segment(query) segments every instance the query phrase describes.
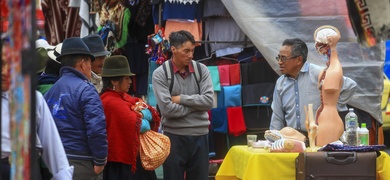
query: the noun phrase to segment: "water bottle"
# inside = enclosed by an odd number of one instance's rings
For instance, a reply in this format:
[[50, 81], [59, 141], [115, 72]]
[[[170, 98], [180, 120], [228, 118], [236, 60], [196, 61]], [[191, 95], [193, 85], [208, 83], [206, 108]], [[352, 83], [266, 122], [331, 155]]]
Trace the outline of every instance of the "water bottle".
[[353, 146], [357, 146], [358, 140], [358, 136], [357, 132], [358, 128], [358, 118], [356, 114], [355, 115], [354, 110], [353, 108], [349, 108], [349, 113], [346, 115], [345, 120], [346, 137], [346, 141], [348, 145]]
[[369, 145], [369, 131], [366, 127], [366, 123], [362, 123], [361, 126], [361, 128], [359, 128], [358, 133], [358, 145]]

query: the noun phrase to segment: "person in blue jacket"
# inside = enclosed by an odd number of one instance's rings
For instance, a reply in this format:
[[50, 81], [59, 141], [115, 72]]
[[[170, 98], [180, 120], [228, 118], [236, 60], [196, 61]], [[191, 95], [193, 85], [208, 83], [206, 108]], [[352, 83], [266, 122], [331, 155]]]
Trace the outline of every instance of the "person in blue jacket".
[[91, 75], [91, 62], [95, 58], [80, 37], [73, 37], [64, 40], [62, 47], [61, 54], [57, 59], [61, 62], [62, 67], [60, 71], [60, 78], [44, 96], [46, 100], [54, 119], [62, 141], [69, 162], [74, 168], [73, 179], [102, 179], [102, 172], [106, 163], [108, 147], [107, 143], [106, 124], [103, 107], [99, 95], [94, 86], [90, 81]]

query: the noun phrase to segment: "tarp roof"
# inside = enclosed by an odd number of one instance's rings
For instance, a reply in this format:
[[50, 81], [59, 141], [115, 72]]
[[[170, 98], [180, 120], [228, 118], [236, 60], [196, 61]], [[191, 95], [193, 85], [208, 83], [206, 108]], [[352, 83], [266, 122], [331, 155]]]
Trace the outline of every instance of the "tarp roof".
[[309, 48], [308, 61], [323, 66], [325, 66], [320, 57], [316, 52], [314, 48], [313, 34], [316, 28], [323, 25], [332, 25], [338, 28], [341, 33], [341, 39], [337, 47], [339, 54], [339, 58], [343, 67], [344, 76], [350, 77], [357, 82], [358, 88], [353, 98], [349, 104], [355, 107], [370, 113], [377, 121], [382, 122], [380, 105], [383, 88], [383, 77], [384, 47], [384, 43], [379, 43], [375, 46], [369, 48], [359, 44], [351, 24], [348, 13], [347, 2], [338, 0], [265, 0], [221, 0], [226, 8], [242, 30], [248, 36], [270, 65], [278, 74], [281, 74], [276, 61], [274, 60], [278, 53], [284, 39], [291, 38], [299, 38], [306, 42]]

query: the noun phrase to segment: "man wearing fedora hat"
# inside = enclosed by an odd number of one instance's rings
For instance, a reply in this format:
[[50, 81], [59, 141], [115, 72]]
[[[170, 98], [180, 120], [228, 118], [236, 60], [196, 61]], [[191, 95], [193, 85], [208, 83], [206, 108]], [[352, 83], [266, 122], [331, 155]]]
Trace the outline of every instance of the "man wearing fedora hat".
[[60, 71], [61, 77], [45, 95], [45, 97], [57, 126], [59, 132], [70, 164], [74, 166], [74, 179], [102, 179], [102, 172], [106, 163], [107, 153], [108, 149], [107, 144], [106, 125], [104, 112], [101, 100], [94, 86], [90, 81], [91, 75], [91, 62], [94, 58], [85, 43], [78, 37], [73, 37], [64, 40], [61, 51], [61, 55], [56, 58], [63, 65]]
[[48, 61], [46, 62], [46, 66], [43, 73], [39, 76], [37, 82], [38, 80], [37, 90], [43, 94], [44, 95], [53, 85], [56, 81], [58, 81], [60, 75], [59, 74], [61, 68], [61, 64], [58, 60], [57, 62], [57, 56], [61, 55], [62, 43], [60, 43], [53, 47], [55, 48], [47, 50]]
[[99, 93], [101, 92], [102, 86], [102, 82], [100, 74], [102, 73], [103, 64], [106, 57], [111, 53], [104, 48], [104, 44], [100, 36], [96, 34], [92, 34], [84, 37], [82, 39], [86, 45], [87, 45], [90, 50], [91, 54], [95, 57], [95, 59], [92, 63], [92, 70], [91, 81], [94, 85]]

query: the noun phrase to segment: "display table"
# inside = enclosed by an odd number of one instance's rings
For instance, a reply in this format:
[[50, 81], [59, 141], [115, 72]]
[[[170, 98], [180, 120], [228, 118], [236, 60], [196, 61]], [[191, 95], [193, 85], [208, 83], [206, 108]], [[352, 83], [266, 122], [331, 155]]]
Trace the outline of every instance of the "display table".
[[[270, 153], [262, 149], [257, 149], [249, 148], [246, 146], [233, 146], [228, 152], [216, 175], [216, 180], [229, 180], [234, 179], [253, 180], [251, 179], [262, 180], [274, 179], [281, 180], [295, 180], [295, 160], [299, 153]], [[385, 152], [381, 151], [381, 155], [377, 159], [377, 180], [390, 180], [390, 156]]]

